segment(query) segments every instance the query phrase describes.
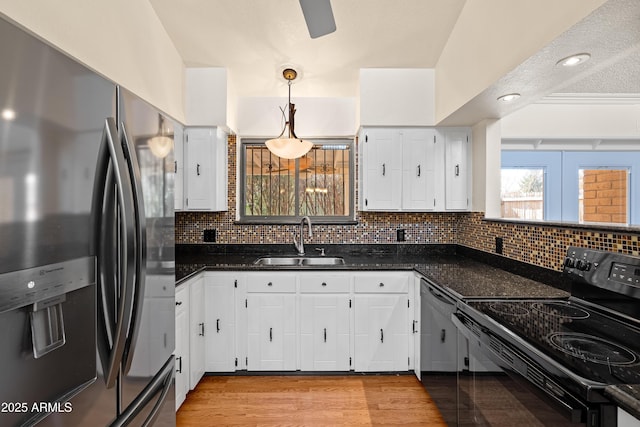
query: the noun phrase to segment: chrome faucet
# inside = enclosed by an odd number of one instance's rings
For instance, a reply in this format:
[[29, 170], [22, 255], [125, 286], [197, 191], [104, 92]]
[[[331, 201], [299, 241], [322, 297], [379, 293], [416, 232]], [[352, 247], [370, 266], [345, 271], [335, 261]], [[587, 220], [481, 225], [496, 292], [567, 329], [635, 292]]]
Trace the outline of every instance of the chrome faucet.
[[311, 220], [308, 216], [304, 216], [301, 220], [300, 225], [300, 241], [298, 242], [294, 236], [293, 240], [294, 244], [299, 256], [305, 255], [304, 244], [304, 224], [306, 220], [308, 227], [308, 237], [311, 238], [313, 237], [312, 230], [312, 225]]

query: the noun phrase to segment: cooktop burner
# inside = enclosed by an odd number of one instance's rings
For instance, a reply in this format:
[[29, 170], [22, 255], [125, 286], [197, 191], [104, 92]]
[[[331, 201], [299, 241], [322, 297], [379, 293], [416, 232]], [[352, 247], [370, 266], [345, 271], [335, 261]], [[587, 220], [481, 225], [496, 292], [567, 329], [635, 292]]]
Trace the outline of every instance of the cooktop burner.
[[587, 319], [590, 315], [587, 311], [581, 308], [570, 305], [565, 302], [553, 302], [540, 302], [532, 304], [532, 308], [537, 311], [551, 316], [569, 319]]
[[552, 345], [563, 352], [582, 360], [612, 366], [619, 366], [632, 365], [638, 362], [638, 355], [631, 350], [608, 340], [586, 334], [566, 332], [557, 332], [549, 335], [548, 338]]

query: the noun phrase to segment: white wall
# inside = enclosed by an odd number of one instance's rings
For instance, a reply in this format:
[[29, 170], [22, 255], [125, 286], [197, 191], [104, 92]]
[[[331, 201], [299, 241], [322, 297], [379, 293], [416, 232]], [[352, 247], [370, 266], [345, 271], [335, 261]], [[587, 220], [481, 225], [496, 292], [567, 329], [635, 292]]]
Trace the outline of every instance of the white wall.
[[500, 204], [500, 195], [501, 141], [501, 121], [489, 119], [481, 122], [472, 127], [473, 156], [472, 167], [472, 211], [479, 212], [484, 212], [486, 217], [497, 218], [501, 217]]
[[594, 105], [590, 104], [581, 105], [577, 104], [533, 104], [502, 118], [502, 139], [543, 139], [547, 138], [568, 139], [617, 139], [640, 138], [640, 100], [638, 104], [619, 105], [609, 104]]
[[185, 114], [186, 120], [185, 124], [189, 126], [223, 126], [227, 124], [227, 70], [224, 68], [187, 68], [185, 74]]
[[[295, 122], [295, 131], [298, 137], [302, 138], [323, 137], [353, 137], [356, 133], [356, 98], [305, 98], [291, 98], [296, 109]], [[250, 97], [239, 99], [237, 114], [237, 133], [242, 137], [274, 137], [279, 135], [283, 128], [284, 123], [280, 107], [286, 110], [287, 98], [269, 97]]]
[[184, 122], [183, 94], [184, 90], [184, 66], [181, 58], [156, 15], [148, 0], [121, 0], [99, 1], [77, 0], [45, 1], [0, 0], [0, 14], [14, 21], [90, 68], [121, 85], [176, 119]]
[[372, 69], [360, 69], [359, 102], [359, 126], [435, 126], [435, 71], [431, 69]]

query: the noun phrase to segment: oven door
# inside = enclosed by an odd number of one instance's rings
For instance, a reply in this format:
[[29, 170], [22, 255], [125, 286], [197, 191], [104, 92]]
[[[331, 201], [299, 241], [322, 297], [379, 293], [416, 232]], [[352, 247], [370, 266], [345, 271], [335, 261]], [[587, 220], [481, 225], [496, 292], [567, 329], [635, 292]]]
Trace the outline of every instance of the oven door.
[[[479, 324], [458, 311], [451, 318], [467, 341], [469, 356], [469, 370], [460, 375], [458, 384], [460, 396], [468, 396], [468, 410], [472, 414], [466, 418], [474, 419], [474, 425], [505, 425], [506, 419], [510, 425], [552, 426], [609, 426], [596, 411], [591, 410], [583, 403], [568, 393], [559, 385], [549, 378], [516, 349], [508, 345]], [[484, 370], [477, 361], [484, 356], [500, 368], [502, 372]]]

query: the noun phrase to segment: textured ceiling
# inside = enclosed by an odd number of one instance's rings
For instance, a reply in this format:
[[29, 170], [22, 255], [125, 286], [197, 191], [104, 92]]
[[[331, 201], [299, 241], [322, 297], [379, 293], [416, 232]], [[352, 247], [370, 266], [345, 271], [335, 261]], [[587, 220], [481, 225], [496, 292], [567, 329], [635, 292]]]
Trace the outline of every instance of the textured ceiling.
[[[466, 0], [333, 0], [332, 4], [338, 31], [317, 39], [309, 38], [298, 0], [149, 0], [187, 65], [227, 68], [232, 92], [237, 96], [285, 96], [286, 91], [281, 72], [284, 66], [292, 65], [300, 71], [293, 96], [329, 97], [338, 96], [357, 96], [359, 69], [373, 67], [420, 68], [434, 68]], [[584, 95], [602, 94], [613, 101], [611, 94], [626, 94], [623, 98], [628, 102], [630, 94], [640, 94], [640, 0], [610, 0], [592, 14], [493, 84], [443, 121], [447, 125], [473, 124], [484, 118], [498, 118], [554, 93], [571, 94], [561, 97], [566, 100]], [[577, 52], [590, 52], [593, 59], [578, 67], [569, 70], [555, 66], [557, 60]], [[499, 95], [516, 91], [524, 95], [518, 101], [508, 104], [495, 102]]]

